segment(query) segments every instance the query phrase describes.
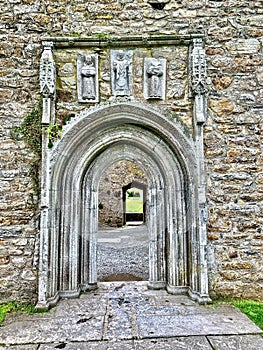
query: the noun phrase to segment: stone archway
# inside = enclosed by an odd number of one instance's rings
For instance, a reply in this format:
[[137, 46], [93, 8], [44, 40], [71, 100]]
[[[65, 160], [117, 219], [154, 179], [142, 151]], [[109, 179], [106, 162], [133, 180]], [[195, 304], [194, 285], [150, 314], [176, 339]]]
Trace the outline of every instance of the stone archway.
[[187, 293], [201, 303], [209, 300], [208, 293], [207, 272], [205, 255], [206, 243], [206, 232], [203, 218], [204, 204], [200, 194], [199, 158], [195, 152], [194, 143], [181, 132], [178, 127], [155, 110], [137, 103], [117, 103], [84, 111], [66, 126], [62, 137], [51, 150], [45, 149], [46, 180], [43, 184], [40, 248], [39, 297], [38, 307], [46, 308], [56, 303], [61, 296], [68, 297], [78, 296], [81, 291], [95, 287], [97, 283], [96, 255], [98, 202], [98, 188], [100, 176], [105, 169], [115, 162], [124, 159], [137, 162], [147, 177], [149, 205], [148, 219], [149, 239], [149, 288], [165, 288], [171, 293]]

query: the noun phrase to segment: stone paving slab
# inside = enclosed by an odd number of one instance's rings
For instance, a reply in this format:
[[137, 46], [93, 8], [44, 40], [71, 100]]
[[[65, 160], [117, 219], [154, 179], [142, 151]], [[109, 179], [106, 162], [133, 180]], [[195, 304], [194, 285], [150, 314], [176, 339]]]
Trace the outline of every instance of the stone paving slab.
[[0, 343], [5, 344], [30, 344], [50, 342], [63, 342], [78, 341], [101, 340], [102, 338], [104, 317], [102, 316], [95, 317], [87, 316], [88, 317], [68, 318], [60, 318], [40, 319], [32, 321], [21, 321], [15, 322], [5, 327], [1, 327], [0, 338]]
[[263, 349], [263, 338], [259, 335], [235, 335], [233, 336], [207, 336], [209, 337], [201, 336], [184, 337], [164, 338], [158, 338], [138, 340], [112, 341], [76, 342], [65, 343], [61, 342], [49, 343], [37, 345], [19, 345], [7, 347], [0, 347], [1, 350], [54, 350], [58, 349], [73, 350], [157, 350], [217, 350], [259, 350]]
[[40, 345], [37, 344], [33, 345], [17, 345], [13, 346], [3, 347], [0, 346], [0, 349], [3, 350], [37, 350], [39, 346]]
[[178, 337], [176, 338], [155, 339], [147, 340], [149, 339], [135, 342], [135, 350], [191, 350], [213, 350], [209, 343], [206, 337]]
[[9, 317], [0, 328], [0, 344], [6, 345], [0, 349], [21, 350], [41, 350], [58, 349], [79, 350], [85, 349], [98, 350], [145, 350], [158, 349], [163, 350], [191, 349], [242, 350], [263, 349], [261, 334], [262, 330], [258, 327], [236, 308], [225, 304], [205, 306], [201, 306], [190, 300], [185, 296], [172, 296], [163, 291], [148, 291], [146, 282], [112, 282], [99, 284], [99, 289], [82, 295], [77, 299], [61, 300], [57, 306], [45, 314], [23, 315]]
[[152, 337], [170, 337], [179, 336], [202, 335], [227, 334], [238, 334], [257, 333], [261, 330], [253, 323], [248, 321], [248, 318], [235, 309], [232, 309], [228, 307], [207, 308], [200, 306], [198, 307], [190, 307], [189, 309], [178, 312], [176, 309], [175, 316], [165, 307], [165, 311], [159, 310], [160, 314], [146, 314], [138, 317], [139, 333], [139, 338]]
[[217, 350], [259, 350], [263, 349], [263, 337], [260, 335], [240, 335], [238, 336], [234, 335], [232, 336], [209, 336], [208, 338], [213, 347]]
[[46, 344], [40, 346], [39, 350], [53, 350], [57, 349], [62, 348], [66, 350], [157, 350], [193, 350], [197, 349], [206, 350], [213, 350], [208, 341], [205, 337], [192, 337], [190, 338], [182, 337], [179, 338], [157, 339], [145, 340], [137, 341], [139, 340], [131, 341], [116, 341], [80, 343], [60, 344]]
[[55, 317], [71, 317], [72, 315], [77, 316], [81, 316], [89, 314], [90, 315], [94, 315], [98, 316], [101, 315], [105, 315], [105, 311], [107, 307], [108, 301], [106, 298], [101, 297], [101, 295], [89, 295], [85, 294], [81, 295], [79, 299], [71, 300], [63, 300], [59, 303], [55, 309]]
[[[66, 350], [134, 350], [135, 346], [134, 341], [130, 340], [132, 341], [111, 341], [103, 342], [105, 341], [97, 342], [74, 343], [64, 344], [49, 344], [41, 345], [39, 349], [37, 350], [51, 350], [62, 349], [62, 348]], [[16, 349], [19, 350], [21, 349]]]

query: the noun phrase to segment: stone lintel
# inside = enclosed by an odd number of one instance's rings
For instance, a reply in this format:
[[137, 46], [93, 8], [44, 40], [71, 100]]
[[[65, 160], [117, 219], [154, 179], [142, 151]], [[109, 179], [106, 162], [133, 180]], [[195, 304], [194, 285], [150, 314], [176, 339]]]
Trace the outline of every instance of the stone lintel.
[[91, 37], [49, 37], [43, 38], [43, 42], [53, 42], [55, 47], [88, 47], [116, 47], [125, 47], [150, 46], [175, 45], [188, 45], [194, 39], [200, 38], [204, 38], [204, 34], [198, 34], [193, 33], [193, 34], [178, 35], [174, 34], [162, 35], [153, 35], [131, 36], [110, 36], [101, 34], [95, 35]]

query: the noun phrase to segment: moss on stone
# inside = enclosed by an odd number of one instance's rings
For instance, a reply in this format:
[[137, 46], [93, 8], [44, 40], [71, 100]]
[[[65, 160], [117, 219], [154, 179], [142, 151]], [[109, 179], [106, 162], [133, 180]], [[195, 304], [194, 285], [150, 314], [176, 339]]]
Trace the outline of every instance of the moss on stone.
[[42, 99], [33, 110], [25, 117], [23, 121], [19, 127], [13, 127], [11, 134], [12, 138], [17, 141], [23, 141], [28, 149], [34, 154], [29, 163], [29, 174], [32, 180], [34, 194], [35, 193], [39, 198], [40, 194], [40, 168], [41, 164], [42, 144], [42, 129], [41, 125], [42, 107]]

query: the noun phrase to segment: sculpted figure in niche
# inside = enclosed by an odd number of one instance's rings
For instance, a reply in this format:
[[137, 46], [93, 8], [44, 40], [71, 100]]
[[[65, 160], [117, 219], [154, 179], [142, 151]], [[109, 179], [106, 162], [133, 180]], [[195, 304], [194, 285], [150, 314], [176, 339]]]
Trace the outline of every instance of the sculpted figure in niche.
[[161, 90], [161, 83], [160, 78], [163, 74], [162, 66], [160, 62], [158, 61], [152, 61], [150, 65], [147, 70], [147, 74], [149, 79], [149, 87], [148, 85], [149, 92], [149, 97], [152, 98], [160, 98], [162, 97]]
[[77, 59], [77, 70], [78, 92], [78, 98], [79, 102], [86, 103], [95, 103], [99, 101], [98, 80], [98, 54], [88, 54], [84, 55], [79, 52]]
[[95, 100], [96, 96], [96, 91], [95, 80], [96, 72], [95, 63], [91, 55], [86, 55], [84, 61], [83, 66], [81, 70], [82, 82], [82, 98], [85, 100]]
[[130, 95], [131, 83], [131, 60], [130, 53], [119, 50], [120, 51], [112, 51], [112, 89], [114, 94], [115, 92], [115, 95], [124, 96], [128, 96]]
[[165, 99], [165, 86], [166, 64], [166, 59], [145, 58], [144, 65], [144, 97], [147, 99]]

